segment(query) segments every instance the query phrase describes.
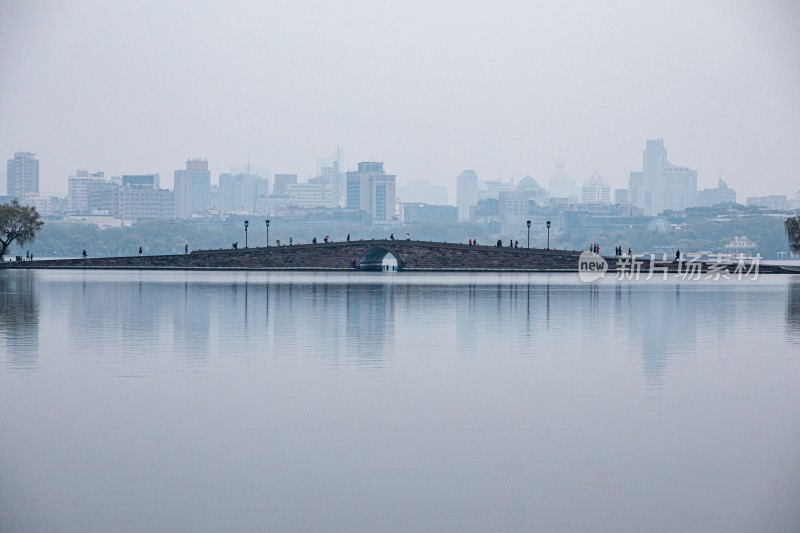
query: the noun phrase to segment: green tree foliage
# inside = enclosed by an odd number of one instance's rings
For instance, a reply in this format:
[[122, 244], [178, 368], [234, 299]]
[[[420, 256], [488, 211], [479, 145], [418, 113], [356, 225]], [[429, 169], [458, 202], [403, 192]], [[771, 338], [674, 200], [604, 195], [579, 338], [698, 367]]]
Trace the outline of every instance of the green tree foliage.
[[27, 243], [34, 241], [37, 233], [44, 224], [35, 208], [30, 206], [23, 206], [15, 199], [11, 203], [0, 205], [0, 261], [3, 258], [11, 244], [15, 243], [19, 246], [23, 246]]
[[795, 216], [785, 220], [784, 223], [786, 234], [789, 240], [789, 244], [792, 252], [796, 254], [800, 253], [800, 216]]

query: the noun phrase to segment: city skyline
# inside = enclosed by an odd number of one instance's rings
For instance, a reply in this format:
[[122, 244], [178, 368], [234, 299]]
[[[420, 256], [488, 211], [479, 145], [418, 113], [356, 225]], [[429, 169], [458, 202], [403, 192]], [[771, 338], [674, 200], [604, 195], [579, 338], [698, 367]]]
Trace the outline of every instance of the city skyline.
[[794, 28], [800, 17], [800, 6], [790, 2], [746, 2], [663, 5], [659, 3], [509, 3], [494, 7], [453, 3], [378, 6], [354, 2], [273, 4], [182, 2], [150, 3], [32, 3], [0, 1], [0, 75], [5, 87], [0, 99], [0, 149], [6, 157], [26, 149], [41, 155], [41, 192], [64, 193], [63, 179], [79, 167], [105, 171], [107, 175], [159, 173], [168, 187], [173, 172], [188, 158], [207, 158], [213, 177], [248, 159], [277, 173], [295, 173], [303, 179], [316, 174], [317, 158], [329, 158], [339, 143], [347, 150], [341, 171], [353, 170], [358, 161], [386, 161], [401, 183], [420, 179], [447, 187], [451, 199], [455, 198], [455, 176], [473, 168], [482, 180], [533, 177], [545, 185], [560, 161], [578, 185], [597, 171], [612, 188], [627, 188], [628, 174], [639, 167], [643, 139], [664, 138], [679, 161], [697, 171], [699, 189], [714, 187], [720, 176], [743, 196], [795, 193], [799, 185], [792, 171], [800, 162], [794, 142], [800, 135], [800, 40]]

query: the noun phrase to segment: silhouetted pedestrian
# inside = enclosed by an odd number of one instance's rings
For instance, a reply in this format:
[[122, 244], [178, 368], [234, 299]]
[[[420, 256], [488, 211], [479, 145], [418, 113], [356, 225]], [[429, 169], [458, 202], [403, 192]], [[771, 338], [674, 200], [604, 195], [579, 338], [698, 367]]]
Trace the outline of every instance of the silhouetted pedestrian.
[[87, 253], [85, 249], [82, 252], [82, 257], [85, 259], [87, 257]]
[[188, 254], [188, 244], [185, 244], [185, 254]]
[[317, 242], [316, 238], [315, 236], [312, 240], [312, 244], [316, 244]]
[[140, 256], [143, 252], [142, 246], [139, 246], [138, 254], [139, 252]]
[[676, 252], [675, 257], [675, 262], [679, 262], [680, 260], [680, 251], [679, 248]]
[[515, 240], [514, 243], [514, 248], [518, 248], [519, 244], [518, 240]]
[[346, 240], [348, 241], [346, 242], [350, 242], [350, 235], [348, 232], [347, 236]]
[[410, 235], [407, 231], [406, 237], [406, 241], [410, 241]]

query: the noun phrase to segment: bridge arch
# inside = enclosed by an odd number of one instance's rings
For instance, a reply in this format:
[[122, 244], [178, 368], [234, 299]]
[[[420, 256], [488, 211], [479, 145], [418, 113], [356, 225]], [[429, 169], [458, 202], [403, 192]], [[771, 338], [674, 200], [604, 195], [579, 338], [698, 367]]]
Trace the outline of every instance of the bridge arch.
[[397, 261], [398, 269], [402, 268], [402, 261], [400, 255], [395, 251], [386, 246], [380, 245], [376, 245], [368, 248], [360, 255], [358, 262], [358, 267], [360, 270], [375, 271], [383, 271], [384, 259], [387, 255], [391, 255]]

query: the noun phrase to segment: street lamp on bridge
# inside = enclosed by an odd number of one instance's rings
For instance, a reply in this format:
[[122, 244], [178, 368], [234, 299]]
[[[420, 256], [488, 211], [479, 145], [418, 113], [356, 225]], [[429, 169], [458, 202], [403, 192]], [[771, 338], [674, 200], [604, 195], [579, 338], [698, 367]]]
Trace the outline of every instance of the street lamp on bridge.
[[267, 239], [267, 245], [269, 248], [270, 244], [269, 237], [269, 231], [270, 221], [268, 218], [266, 221]]
[[248, 239], [247, 234], [248, 230], [249, 222], [248, 220], [245, 220], [244, 223], [245, 234], [246, 240], [245, 248], [249, 247], [248, 246]]
[[527, 222], [528, 239], [527, 240], [527, 248], [530, 248], [530, 232], [531, 222], [529, 219]]
[[548, 220], [546, 223], [547, 231], [548, 235], [547, 240], [547, 250], [549, 250], [550, 234], [551, 221]]

